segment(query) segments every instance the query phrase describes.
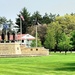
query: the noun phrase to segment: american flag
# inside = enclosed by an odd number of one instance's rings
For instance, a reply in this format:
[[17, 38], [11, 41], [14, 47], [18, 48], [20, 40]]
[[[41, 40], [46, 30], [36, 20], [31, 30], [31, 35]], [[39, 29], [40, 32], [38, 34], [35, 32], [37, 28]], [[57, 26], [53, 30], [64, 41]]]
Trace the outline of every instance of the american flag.
[[21, 15], [20, 14], [20, 18], [24, 21], [24, 17]]

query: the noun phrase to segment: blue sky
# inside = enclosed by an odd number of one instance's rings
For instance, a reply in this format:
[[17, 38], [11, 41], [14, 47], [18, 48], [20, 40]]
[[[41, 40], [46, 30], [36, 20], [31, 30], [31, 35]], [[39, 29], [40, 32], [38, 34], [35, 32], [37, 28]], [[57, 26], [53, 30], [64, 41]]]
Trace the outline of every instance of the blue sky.
[[58, 14], [63, 15], [67, 13], [69, 14], [73, 12], [74, 14], [75, 12], [75, 0], [0, 0], [0, 15], [1, 17], [4, 16], [8, 19], [10, 19], [15, 22], [15, 18], [17, 18], [17, 14], [19, 14], [19, 12], [23, 9], [21, 8], [26, 7], [29, 13], [30, 12], [32, 15], [35, 11], [39, 11], [41, 15], [45, 15], [44, 14], [46, 11], [49, 15], [49, 13], [56, 14]]

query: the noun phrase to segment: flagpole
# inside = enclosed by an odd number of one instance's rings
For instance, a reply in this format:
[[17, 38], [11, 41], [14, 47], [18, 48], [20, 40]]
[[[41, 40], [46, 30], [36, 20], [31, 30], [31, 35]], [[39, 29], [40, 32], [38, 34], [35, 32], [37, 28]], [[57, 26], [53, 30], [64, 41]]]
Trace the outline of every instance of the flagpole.
[[36, 26], [36, 48], [37, 46], [37, 24]]
[[22, 21], [20, 16], [20, 27], [21, 39], [21, 44], [22, 42]]

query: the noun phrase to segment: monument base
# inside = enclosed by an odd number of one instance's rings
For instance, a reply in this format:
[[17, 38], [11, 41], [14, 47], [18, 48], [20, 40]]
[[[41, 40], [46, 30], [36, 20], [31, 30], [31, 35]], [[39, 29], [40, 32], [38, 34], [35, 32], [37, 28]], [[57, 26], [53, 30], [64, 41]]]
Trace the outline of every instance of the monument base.
[[44, 56], [49, 55], [49, 50], [44, 48], [45, 47], [39, 47], [35, 48], [37, 47], [29, 48], [31, 47], [27, 48], [23, 45], [21, 45], [18, 43], [0, 43], [0, 57], [15, 57], [28, 56]]
[[19, 43], [0, 43], [0, 55], [10, 55], [21, 54], [21, 51]]

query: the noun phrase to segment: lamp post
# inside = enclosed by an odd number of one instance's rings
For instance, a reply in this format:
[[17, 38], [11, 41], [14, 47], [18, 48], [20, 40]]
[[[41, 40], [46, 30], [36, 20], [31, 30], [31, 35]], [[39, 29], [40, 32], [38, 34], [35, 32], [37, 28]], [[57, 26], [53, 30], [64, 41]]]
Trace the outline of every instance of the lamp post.
[[34, 20], [34, 22], [36, 26], [36, 48], [37, 46], [37, 25], [39, 24], [37, 18]]
[[37, 46], [37, 24], [36, 26], [36, 48]]
[[21, 44], [22, 42], [22, 21], [20, 16], [20, 26], [21, 38]]

